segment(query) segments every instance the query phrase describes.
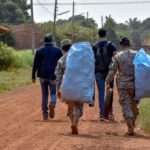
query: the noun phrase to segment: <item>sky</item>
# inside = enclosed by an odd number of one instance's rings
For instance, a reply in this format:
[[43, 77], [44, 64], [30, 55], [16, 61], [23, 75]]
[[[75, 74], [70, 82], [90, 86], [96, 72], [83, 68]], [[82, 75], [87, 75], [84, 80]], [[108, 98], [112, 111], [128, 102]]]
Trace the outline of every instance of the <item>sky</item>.
[[[141, 21], [149, 17], [150, 17], [150, 0], [74, 0], [76, 4], [77, 3], [83, 3], [94, 2], [92, 3], [101, 2], [133, 2], [149, 1], [149, 3], [141, 4], [132, 4], [112, 5], [76, 5], [75, 8], [75, 15], [77, 15], [83, 13], [85, 13], [82, 15], [86, 16], [87, 12], [89, 13], [89, 18], [93, 18], [99, 26], [100, 28], [101, 24], [101, 16], [103, 16], [103, 17], [111, 15], [117, 23], [123, 23], [131, 18], [137, 17]], [[51, 20], [53, 20], [54, 8], [54, 6], [52, 5], [44, 5], [40, 4], [42, 5], [34, 5], [34, 16], [35, 22], [43, 22]], [[72, 16], [72, 5], [66, 6], [59, 5], [59, 3], [71, 3], [74, 1], [72, 0], [58, 0], [58, 14], [65, 11], [70, 11], [69, 13], [59, 16], [57, 16], [57, 20], [60, 19], [66, 19]], [[33, 0], [33, 3], [53, 3], [56, 1], [54, 0]], [[30, 0], [27, 1], [30, 2]]]

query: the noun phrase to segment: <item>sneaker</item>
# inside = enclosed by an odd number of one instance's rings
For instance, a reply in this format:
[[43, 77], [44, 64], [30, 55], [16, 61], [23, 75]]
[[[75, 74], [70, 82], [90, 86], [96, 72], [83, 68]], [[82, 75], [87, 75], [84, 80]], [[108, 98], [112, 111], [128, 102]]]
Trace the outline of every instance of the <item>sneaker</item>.
[[55, 107], [55, 105], [54, 107], [51, 103], [49, 106], [49, 116], [50, 118], [54, 118], [55, 114], [55, 110], [54, 112]]
[[72, 132], [73, 135], [78, 135], [78, 130], [77, 126], [73, 125], [71, 126]]
[[43, 121], [49, 120], [48, 119], [48, 115], [47, 114], [43, 114]]

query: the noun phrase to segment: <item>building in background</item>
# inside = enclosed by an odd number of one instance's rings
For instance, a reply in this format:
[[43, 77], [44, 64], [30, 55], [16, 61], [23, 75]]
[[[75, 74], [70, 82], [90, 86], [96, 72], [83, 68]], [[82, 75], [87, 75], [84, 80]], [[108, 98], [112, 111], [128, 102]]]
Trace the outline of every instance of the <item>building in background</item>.
[[[16, 41], [15, 48], [18, 49], [31, 49], [32, 47], [32, 24], [30, 23], [25, 23], [27, 24], [22, 24], [13, 26], [12, 28], [12, 32], [14, 33]], [[40, 28], [37, 28], [39, 27], [35, 25], [34, 27], [35, 37], [35, 48], [39, 47], [41, 44], [42, 35], [41, 32]]]

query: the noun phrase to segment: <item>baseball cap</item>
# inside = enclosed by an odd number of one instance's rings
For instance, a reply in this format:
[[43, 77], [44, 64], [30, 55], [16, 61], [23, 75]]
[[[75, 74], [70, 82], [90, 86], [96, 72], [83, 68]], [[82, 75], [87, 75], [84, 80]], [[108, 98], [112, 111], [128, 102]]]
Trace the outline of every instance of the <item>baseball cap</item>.
[[66, 39], [62, 41], [61, 42], [61, 47], [63, 47], [67, 45], [71, 45], [71, 40], [67, 39]]

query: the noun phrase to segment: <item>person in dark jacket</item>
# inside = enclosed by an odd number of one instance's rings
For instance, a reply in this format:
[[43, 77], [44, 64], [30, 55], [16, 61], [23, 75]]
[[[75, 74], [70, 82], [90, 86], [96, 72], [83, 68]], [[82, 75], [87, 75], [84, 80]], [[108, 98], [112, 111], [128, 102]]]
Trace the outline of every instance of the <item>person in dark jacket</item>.
[[50, 93], [51, 97], [51, 101], [49, 105], [49, 116], [50, 118], [54, 118], [55, 111], [54, 113], [54, 111], [56, 103], [56, 78], [55, 74], [54, 74], [57, 63], [57, 61], [61, 58], [62, 54], [61, 50], [53, 45], [52, 43], [53, 41], [52, 35], [48, 33], [44, 37], [44, 45], [37, 49], [34, 60], [32, 72], [32, 80], [34, 84], [36, 79], [36, 73], [38, 78], [39, 76], [40, 81], [42, 96], [42, 106], [43, 116], [43, 120], [47, 120], [48, 118], [48, 96]]

